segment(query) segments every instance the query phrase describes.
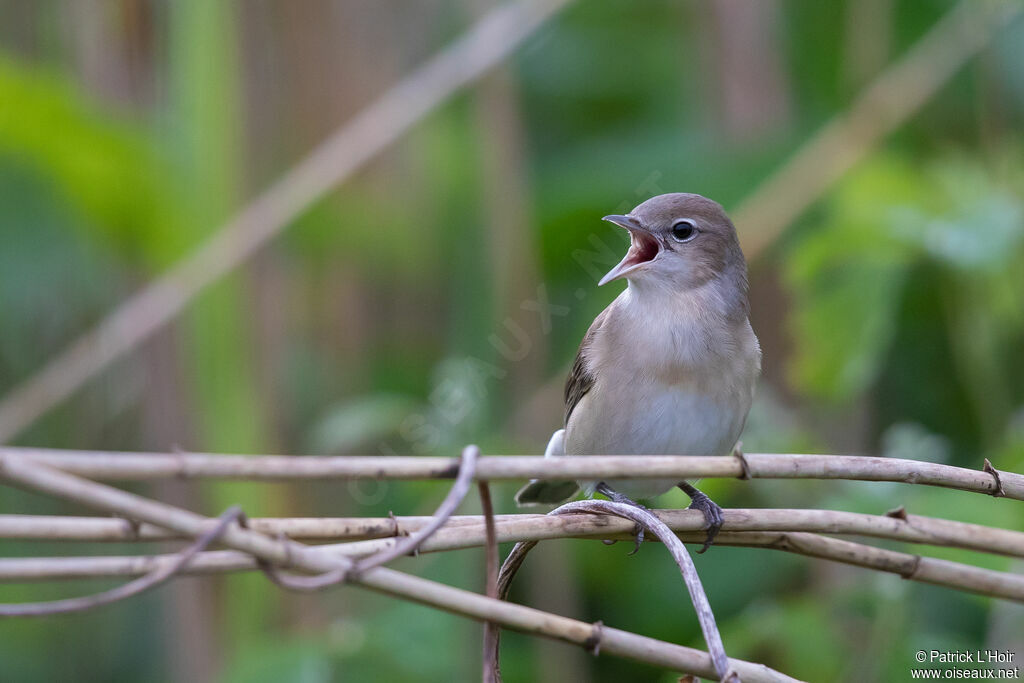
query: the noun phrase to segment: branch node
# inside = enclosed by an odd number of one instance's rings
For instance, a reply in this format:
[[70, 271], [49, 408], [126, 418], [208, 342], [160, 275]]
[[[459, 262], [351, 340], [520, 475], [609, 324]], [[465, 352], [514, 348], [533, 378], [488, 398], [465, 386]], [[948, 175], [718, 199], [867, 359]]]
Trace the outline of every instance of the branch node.
[[188, 479], [189, 460], [185, 451], [176, 445], [171, 448], [171, 454], [176, 463], [174, 470], [174, 477], [178, 479], [184, 480]]
[[901, 577], [908, 580], [913, 579], [918, 571], [922, 560], [921, 556], [916, 554], [912, 556], [912, 564], [909, 570], [900, 572]]
[[350, 571], [358, 573], [379, 566], [399, 557], [410, 555], [417, 556], [420, 545], [447, 521], [461, 502], [471, 487], [476, 470], [476, 462], [480, 454], [479, 447], [470, 444], [463, 449], [458, 465], [456, 479], [445, 499], [437, 509], [428, 524], [402, 539], [395, 542], [390, 548], [356, 561]]
[[586, 651], [595, 656], [599, 655], [602, 636], [603, 634], [603, 621], [599, 620], [592, 624], [592, 631], [590, 636], [584, 641], [582, 645]]
[[752, 478], [752, 476], [749, 464], [742, 450], [742, 442], [738, 442], [733, 450], [733, 456], [739, 460], [742, 469], [742, 473], [738, 478], [742, 480], [748, 480]]
[[141, 524], [139, 521], [121, 516], [120, 520], [124, 523], [126, 532], [129, 536], [128, 540], [133, 541], [137, 541], [141, 540], [140, 532]]
[[[253, 557], [259, 569], [275, 584], [285, 587], [283, 582], [279, 583], [277, 580], [278, 574], [273, 564], [264, 558], [254, 555]], [[291, 548], [287, 542], [288, 538], [283, 531], [279, 531], [276, 535], [277, 540], [283, 544], [285, 552], [285, 566], [292, 566]], [[239, 511], [236, 520], [240, 528], [251, 529], [250, 520], [244, 511]]]
[[990, 494], [994, 497], [1006, 497], [1005, 491], [1003, 488], [999, 472], [993, 467], [989, 459], [985, 457], [983, 470], [993, 476], [995, 484], [995, 490]]
[[392, 524], [392, 529], [390, 535], [391, 537], [408, 536], [410, 532], [401, 530], [398, 518], [394, 515], [393, 511], [389, 510], [388, 517]]
[[232, 506], [219, 517], [212, 528], [203, 532], [187, 547], [174, 555], [172, 561], [166, 566], [158, 566], [136, 579], [104, 592], [88, 596], [36, 603], [0, 604], [0, 617], [38, 617], [77, 612], [120, 601], [151, 589], [163, 583], [182, 570], [201, 552], [223, 534], [233, 520], [237, 519], [241, 512], [239, 506]]
[[886, 518], [887, 517], [904, 521], [907, 521], [907, 514], [905, 506], [901, 505], [896, 508], [890, 510], [885, 513]]

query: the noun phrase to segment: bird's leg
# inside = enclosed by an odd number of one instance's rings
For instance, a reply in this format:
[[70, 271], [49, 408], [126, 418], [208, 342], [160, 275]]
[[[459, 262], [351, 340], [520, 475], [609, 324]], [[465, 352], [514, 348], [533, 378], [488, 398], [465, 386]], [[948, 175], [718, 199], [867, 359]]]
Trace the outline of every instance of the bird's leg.
[[703, 553], [711, 546], [723, 523], [724, 519], [722, 509], [705, 494], [687, 482], [682, 482], [677, 486], [691, 498], [691, 503], [688, 509], [700, 510], [703, 514], [706, 521], [708, 533], [703, 546], [697, 553]]
[[[614, 502], [628, 505], [639, 508], [643, 510], [649, 510], [645, 506], [634, 501], [627, 496], [613, 489], [604, 482], [599, 482], [595, 488], [596, 492], [600, 493]], [[638, 551], [644, 539], [645, 531], [643, 525], [637, 524], [636, 527], [634, 549], [628, 555], [633, 555]]]

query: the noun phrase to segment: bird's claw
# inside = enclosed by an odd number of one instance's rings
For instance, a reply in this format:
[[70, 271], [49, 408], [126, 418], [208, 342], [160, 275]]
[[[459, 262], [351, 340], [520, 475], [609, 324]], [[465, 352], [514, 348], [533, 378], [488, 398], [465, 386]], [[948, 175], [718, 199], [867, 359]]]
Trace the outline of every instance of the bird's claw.
[[704, 516], [708, 533], [704, 543], [698, 554], [702, 554], [712, 545], [715, 538], [723, 525], [724, 519], [722, 509], [703, 492], [697, 491], [691, 495], [692, 500], [688, 509], [700, 510]]
[[643, 526], [638, 523], [635, 528], [634, 543], [634, 547], [632, 551], [627, 554], [630, 556], [636, 554], [639, 550], [644, 540], [645, 534], [645, 530]]
[[[613, 502], [632, 506], [646, 511], [650, 511], [647, 507], [633, 500], [627, 496], [613, 489], [604, 482], [599, 482], [595, 490], [608, 498]], [[632, 556], [638, 552], [645, 537], [645, 530], [643, 526], [638, 523], [635, 528], [634, 537], [634, 549], [628, 555]]]

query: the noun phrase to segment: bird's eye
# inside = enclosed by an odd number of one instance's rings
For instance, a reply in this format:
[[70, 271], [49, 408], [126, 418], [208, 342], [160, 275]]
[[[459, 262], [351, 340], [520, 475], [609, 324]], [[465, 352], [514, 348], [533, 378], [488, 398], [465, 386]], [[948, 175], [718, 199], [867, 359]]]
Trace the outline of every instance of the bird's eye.
[[688, 221], [680, 221], [672, 226], [672, 235], [674, 239], [680, 242], [686, 242], [694, 238], [699, 233], [692, 222]]

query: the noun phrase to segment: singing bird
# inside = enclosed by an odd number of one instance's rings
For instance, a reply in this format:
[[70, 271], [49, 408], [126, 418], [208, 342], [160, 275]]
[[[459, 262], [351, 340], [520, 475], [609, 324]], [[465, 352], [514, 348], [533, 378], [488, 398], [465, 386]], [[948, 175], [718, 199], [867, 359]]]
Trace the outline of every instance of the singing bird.
[[[725, 455], [733, 452], [750, 408], [762, 358], [759, 343], [750, 325], [746, 263], [733, 224], [719, 204], [697, 194], [673, 193], [650, 198], [625, 215], [610, 215], [602, 218], [629, 231], [631, 245], [625, 257], [601, 279], [598, 286], [625, 278], [628, 287], [593, 321], [581, 344], [565, 388], [564, 428], [553, 433], [545, 456], [598, 455]], [[710, 545], [722, 522], [721, 508], [687, 481], [637, 479], [581, 482], [590, 496], [596, 491], [618, 502], [650, 499], [678, 486], [692, 498], [690, 508], [703, 511], [709, 535], [701, 553]], [[515, 495], [519, 505], [556, 504], [575, 496], [579, 482], [533, 480]]]

